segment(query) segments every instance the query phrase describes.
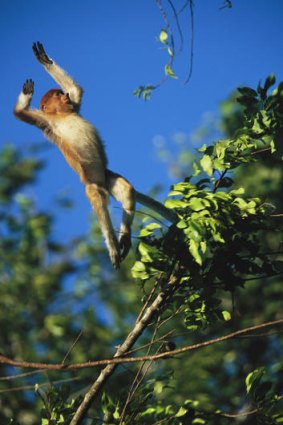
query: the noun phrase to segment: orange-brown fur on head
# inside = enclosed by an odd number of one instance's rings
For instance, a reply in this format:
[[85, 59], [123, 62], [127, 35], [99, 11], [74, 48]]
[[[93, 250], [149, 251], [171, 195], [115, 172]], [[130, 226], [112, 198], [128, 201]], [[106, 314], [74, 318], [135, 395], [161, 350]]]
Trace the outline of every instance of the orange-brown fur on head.
[[64, 93], [61, 89], [51, 89], [43, 96], [40, 102], [40, 109], [44, 112], [48, 114], [64, 114], [73, 112], [74, 108], [72, 103], [70, 100], [69, 95]]

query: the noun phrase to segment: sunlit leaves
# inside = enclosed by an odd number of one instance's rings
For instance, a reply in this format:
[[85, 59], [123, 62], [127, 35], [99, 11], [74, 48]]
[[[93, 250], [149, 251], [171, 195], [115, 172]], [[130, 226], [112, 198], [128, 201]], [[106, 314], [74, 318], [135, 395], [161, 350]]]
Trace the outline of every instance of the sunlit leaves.
[[142, 97], [145, 101], [150, 99], [152, 93], [156, 88], [156, 86], [151, 85], [148, 85], [144, 86], [140, 86], [136, 89], [134, 91], [134, 95], [139, 98], [141, 98]]
[[134, 95], [139, 98], [141, 98], [146, 101], [150, 99], [152, 92], [162, 85], [167, 78], [168, 77], [175, 79], [178, 79], [172, 67], [173, 63], [175, 57], [174, 44], [172, 37], [172, 35], [169, 35], [167, 29], [161, 29], [158, 37], [158, 41], [162, 44], [162, 49], [167, 51], [168, 59], [167, 63], [165, 64], [164, 69], [165, 77], [160, 80], [159, 83], [153, 85], [149, 84], [144, 86], [142, 85], [138, 87], [138, 88], [134, 90]]
[[[269, 209], [264, 207], [264, 202], [257, 198], [250, 198], [245, 195], [243, 188], [234, 188], [232, 171], [241, 165], [254, 163], [257, 159], [255, 153], [267, 150], [271, 153], [276, 153], [277, 132], [281, 125], [281, 119], [278, 114], [282, 109], [282, 90], [275, 90], [270, 96], [266, 94], [275, 81], [274, 76], [270, 76], [266, 80], [262, 88], [259, 84], [257, 90], [247, 87], [241, 87], [238, 91], [240, 95], [238, 100], [245, 108], [245, 119], [243, 127], [230, 139], [222, 139], [210, 145], [204, 145], [199, 149], [200, 159], [194, 165], [194, 173], [192, 178], [174, 185], [165, 204], [167, 208], [175, 210], [179, 218], [175, 229], [171, 228], [170, 235], [166, 243], [162, 242], [164, 236], [156, 226], [143, 228], [139, 237], [144, 240], [139, 249], [139, 261], [146, 266], [143, 270], [138, 262], [137, 269], [138, 273], [145, 279], [155, 276], [158, 270], [165, 271], [170, 265], [174, 258], [180, 258], [182, 249], [182, 253], [188, 264], [195, 263], [201, 268], [213, 262], [213, 253], [225, 246], [231, 250], [233, 245], [233, 238], [244, 238], [244, 229], [248, 226], [257, 226], [256, 222], [261, 223], [262, 218], [270, 213]], [[168, 35], [165, 31], [160, 33], [160, 41], [165, 45], [168, 41]], [[236, 264], [239, 269], [238, 281], [241, 285], [240, 264]], [[222, 314], [223, 320], [228, 320], [228, 313]], [[183, 248], [174, 247], [175, 243], [180, 243]], [[192, 180], [197, 179], [200, 174], [200, 179], [193, 185]], [[253, 270], [252, 261], [248, 266]]]
[[253, 402], [257, 408], [258, 420], [260, 424], [269, 424], [271, 425], [276, 424], [283, 423], [283, 414], [278, 413], [280, 409], [282, 411], [279, 406], [282, 405], [282, 396], [280, 396], [275, 393], [273, 383], [268, 379], [266, 370], [262, 367], [253, 371], [247, 376], [245, 381], [247, 394], [251, 396]]

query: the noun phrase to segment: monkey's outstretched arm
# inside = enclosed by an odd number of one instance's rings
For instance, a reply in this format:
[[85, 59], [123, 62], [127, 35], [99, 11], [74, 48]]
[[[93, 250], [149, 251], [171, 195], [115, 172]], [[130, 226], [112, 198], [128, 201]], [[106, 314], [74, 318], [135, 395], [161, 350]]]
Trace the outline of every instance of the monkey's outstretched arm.
[[38, 61], [42, 64], [45, 69], [51, 76], [61, 87], [65, 93], [68, 93], [71, 100], [75, 105], [77, 109], [79, 109], [83, 93], [83, 89], [61, 68], [47, 55], [42, 44], [39, 42], [35, 42], [37, 43], [33, 43], [32, 49]]
[[23, 85], [22, 90], [19, 96], [16, 104], [14, 108], [14, 113], [17, 118], [23, 121], [36, 126], [40, 128], [40, 129], [44, 129], [48, 128], [48, 122], [44, 114], [39, 110], [34, 109], [30, 109], [30, 105], [31, 101], [34, 91], [34, 83], [32, 79], [27, 79]]

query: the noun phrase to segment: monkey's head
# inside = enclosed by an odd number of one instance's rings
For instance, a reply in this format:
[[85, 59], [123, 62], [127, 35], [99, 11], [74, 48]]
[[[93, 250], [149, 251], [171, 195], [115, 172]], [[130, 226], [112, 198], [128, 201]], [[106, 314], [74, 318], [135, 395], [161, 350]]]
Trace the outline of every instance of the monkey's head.
[[71, 101], [68, 93], [64, 93], [61, 89], [51, 89], [43, 96], [40, 102], [40, 110], [48, 114], [56, 114], [60, 115], [61, 114], [65, 115], [74, 111], [74, 107]]

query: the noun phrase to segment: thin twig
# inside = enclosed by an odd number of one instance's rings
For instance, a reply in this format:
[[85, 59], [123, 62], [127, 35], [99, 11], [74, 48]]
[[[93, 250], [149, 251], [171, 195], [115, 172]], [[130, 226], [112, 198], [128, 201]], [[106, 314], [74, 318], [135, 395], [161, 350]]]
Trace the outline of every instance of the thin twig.
[[178, 15], [182, 13], [189, 5], [190, 0], [186, 0], [185, 4], [184, 4], [178, 12]]
[[213, 193], [216, 193], [217, 190], [220, 184], [220, 183], [223, 179], [228, 171], [227, 167], [221, 174], [221, 175], [217, 181], [216, 181], [214, 186]]
[[239, 418], [256, 414], [258, 411], [258, 409], [256, 409], [249, 411], [245, 411], [238, 413], [231, 414], [229, 413], [224, 413], [222, 412], [216, 413], [220, 416], [230, 418]]
[[174, 52], [174, 38], [172, 29], [166, 13], [162, 5], [161, 0], [156, 0], [156, 2], [159, 8], [165, 24], [170, 36], [171, 43], [173, 54]]
[[[15, 387], [4, 389], [0, 389], [0, 393], [6, 393], [24, 391], [30, 390], [34, 391], [35, 387], [34, 385], [25, 385], [23, 386]], [[83, 379], [80, 377], [72, 377], [74, 378], [63, 379], [55, 381], [52, 382], [52, 385], [59, 385], [70, 382], [79, 381]], [[46, 382], [38, 385], [40, 387], [50, 386], [50, 382]]]
[[168, 336], [172, 335], [175, 331], [176, 330], [171, 330], [159, 338], [153, 341], [143, 345], [131, 350], [124, 354], [128, 355], [141, 350], [148, 347], [161, 342], [164, 343], [168, 342], [167, 340]]
[[188, 76], [185, 81], [184, 84], [187, 84], [190, 80], [192, 75], [193, 69], [193, 65], [194, 47], [194, 17], [193, 4], [193, 0], [189, 0], [190, 12], [191, 31], [190, 42], [190, 55], [189, 62], [190, 64]]
[[[121, 414], [119, 425], [122, 425], [123, 422], [126, 414], [126, 410], [128, 406], [133, 398], [134, 395], [141, 384], [142, 380], [144, 379], [150, 368], [153, 362], [152, 360], [147, 367], [145, 371], [143, 371], [146, 361], [141, 364], [139, 369], [133, 381], [129, 390], [127, 398], [122, 411]], [[149, 354], [152, 346], [154, 344], [154, 340], [156, 336], [157, 331], [159, 322], [160, 322], [160, 316], [159, 316], [150, 342], [148, 347], [147, 354]], [[160, 349], [160, 348], [155, 352], [158, 353]]]
[[179, 51], [181, 52], [183, 48], [183, 35], [182, 30], [181, 28], [179, 19], [178, 14], [172, 1], [171, 0], [167, 0], [173, 12], [175, 18], [178, 31], [180, 39], [180, 46]]
[[156, 289], [159, 284], [158, 279], [153, 286], [142, 308], [140, 312], [136, 321], [136, 323], [139, 322], [144, 313], [147, 308], [149, 304], [152, 299], [153, 296]]
[[24, 373], [12, 375], [4, 377], [0, 377], [0, 381], [8, 381], [25, 378], [29, 376], [31, 376], [37, 374], [44, 373], [45, 371], [45, 369], [41, 369], [43, 370], [36, 370]]
[[252, 152], [251, 151], [251, 155], [254, 155], [268, 151], [271, 152], [271, 147], [267, 147], [269, 148], [264, 148], [256, 150]]
[[[162, 5], [161, 0], [155, 0], [163, 18], [166, 28], [170, 36], [170, 39], [172, 54], [170, 54], [170, 58], [167, 64], [171, 69], [172, 66], [174, 61], [175, 53], [175, 45], [173, 33], [171, 26], [166, 13]], [[155, 89], [159, 87], [168, 79], [168, 75], [166, 73], [161, 80], [156, 84], [154, 86]]]
[[83, 333], [83, 332], [81, 329], [78, 335], [73, 343], [67, 352], [63, 360], [62, 359], [62, 364], [65, 364], [66, 360], [77, 343], [81, 337]]

